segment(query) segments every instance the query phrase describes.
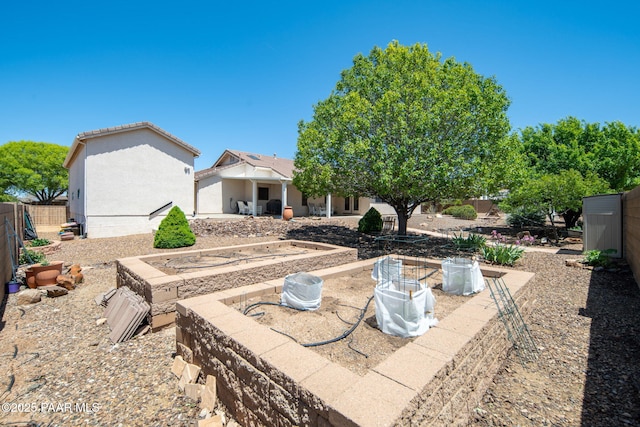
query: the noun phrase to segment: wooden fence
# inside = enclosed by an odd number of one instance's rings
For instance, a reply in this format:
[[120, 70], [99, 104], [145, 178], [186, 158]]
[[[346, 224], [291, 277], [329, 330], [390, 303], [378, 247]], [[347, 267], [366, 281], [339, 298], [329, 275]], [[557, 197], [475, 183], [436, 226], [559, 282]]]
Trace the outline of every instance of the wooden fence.
[[36, 228], [36, 232], [38, 226], [58, 226], [68, 221], [68, 207], [56, 205], [27, 205], [27, 210], [31, 217], [33, 224]]
[[[5, 284], [12, 279], [12, 265], [18, 262], [18, 248], [17, 239], [11, 237], [14, 232], [21, 239], [23, 238], [24, 222], [24, 215], [25, 205], [18, 203], [0, 203], [0, 280], [2, 281], [0, 288], [0, 297], [4, 299], [6, 288]], [[13, 255], [13, 264], [12, 261], [12, 253]]]

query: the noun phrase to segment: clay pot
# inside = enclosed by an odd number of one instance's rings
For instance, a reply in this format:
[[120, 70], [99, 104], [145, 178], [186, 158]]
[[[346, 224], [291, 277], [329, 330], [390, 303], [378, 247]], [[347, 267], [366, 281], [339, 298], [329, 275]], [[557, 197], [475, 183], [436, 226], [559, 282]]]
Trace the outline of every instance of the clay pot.
[[291, 206], [285, 206], [284, 209], [282, 217], [283, 220], [287, 221], [293, 218], [293, 210]]
[[56, 284], [56, 280], [57, 276], [61, 274], [63, 265], [63, 261], [54, 261], [47, 265], [36, 264], [32, 265], [30, 269], [32, 270], [35, 278], [35, 286], [44, 286], [49, 285]]
[[25, 271], [25, 276], [26, 284], [28, 287], [33, 289], [36, 288], [35, 275], [32, 269], [33, 268], [27, 268]]

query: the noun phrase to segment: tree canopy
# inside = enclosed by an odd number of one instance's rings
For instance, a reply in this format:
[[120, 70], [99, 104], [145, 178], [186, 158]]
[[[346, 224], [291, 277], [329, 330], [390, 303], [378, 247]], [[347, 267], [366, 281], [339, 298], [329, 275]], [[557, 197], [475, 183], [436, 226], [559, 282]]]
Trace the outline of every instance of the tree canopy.
[[406, 234], [406, 221], [422, 202], [486, 194], [499, 189], [509, 177], [516, 159], [514, 139], [508, 137], [510, 126], [506, 113], [510, 102], [504, 90], [493, 77], [488, 78], [476, 73], [470, 64], [457, 62], [454, 58], [442, 59], [440, 54], [432, 54], [424, 43], [406, 47], [394, 41], [384, 49], [375, 46], [368, 56], [356, 55], [351, 68], [343, 71], [340, 79], [327, 99], [315, 105], [312, 121], [299, 123], [298, 149], [295, 158], [294, 184], [307, 194], [317, 196], [329, 193], [345, 196], [378, 197], [396, 210], [400, 234]]
[[14, 141], [0, 146], [0, 189], [4, 199], [13, 199], [25, 193], [34, 196], [40, 203], [49, 204], [57, 197], [65, 193], [68, 187], [68, 171], [62, 166], [68, 151], [68, 147], [44, 142], [22, 141]]
[[609, 192], [608, 183], [592, 172], [587, 172], [586, 177], [582, 176], [580, 172], [573, 169], [568, 170], [562, 170], [557, 174], [547, 174], [531, 177], [511, 192], [500, 205], [505, 210], [509, 212], [521, 207], [536, 207], [547, 216], [551, 224], [553, 224], [553, 214], [557, 213], [563, 216], [567, 228], [574, 227], [582, 212], [582, 197]]
[[640, 183], [640, 134], [636, 128], [626, 126], [620, 122], [607, 123], [603, 126], [597, 123], [587, 123], [572, 117], [568, 117], [555, 124], [543, 124], [536, 127], [526, 127], [521, 134], [522, 148], [533, 171], [542, 174], [555, 174], [572, 169], [578, 171], [585, 178], [589, 172], [594, 173], [606, 181], [611, 189], [617, 191], [629, 190]]

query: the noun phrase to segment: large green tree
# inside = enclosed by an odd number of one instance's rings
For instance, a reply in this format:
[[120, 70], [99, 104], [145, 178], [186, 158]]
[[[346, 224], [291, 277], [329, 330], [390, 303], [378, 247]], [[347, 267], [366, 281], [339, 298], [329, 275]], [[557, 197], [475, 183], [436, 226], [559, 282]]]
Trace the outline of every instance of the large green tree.
[[522, 148], [533, 171], [539, 174], [555, 174], [572, 169], [579, 171], [584, 178], [589, 173], [594, 173], [607, 182], [610, 188], [616, 191], [628, 190], [640, 184], [640, 134], [636, 128], [629, 127], [620, 122], [610, 122], [602, 126], [597, 123], [587, 123], [574, 117], [568, 117], [555, 124], [543, 124], [536, 127], [527, 127], [521, 133]]
[[57, 197], [65, 193], [68, 187], [68, 171], [62, 166], [68, 151], [68, 147], [49, 143], [28, 141], [14, 141], [0, 146], [0, 190], [5, 198], [13, 198], [26, 194], [34, 196], [36, 200], [44, 204], [49, 204]]
[[431, 53], [426, 45], [418, 44], [408, 47], [392, 41], [385, 50], [375, 46], [367, 57], [359, 53], [354, 59], [352, 68], [342, 71], [341, 78], [328, 98], [315, 105], [312, 121], [299, 123], [298, 149], [295, 158], [294, 184], [307, 194], [318, 196], [329, 193], [345, 196], [360, 196], [377, 197], [392, 206], [398, 215], [399, 234], [406, 234], [406, 223], [417, 206], [424, 202], [478, 195], [496, 190], [507, 180], [515, 159], [513, 139], [508, 137], [510, 126], [506, 113], [509, 103], [506, 93], [493, 77], [487, 78], [475, 72], [470, 64], [458, 62], [453, 58], [442, 60], [441, 55]]

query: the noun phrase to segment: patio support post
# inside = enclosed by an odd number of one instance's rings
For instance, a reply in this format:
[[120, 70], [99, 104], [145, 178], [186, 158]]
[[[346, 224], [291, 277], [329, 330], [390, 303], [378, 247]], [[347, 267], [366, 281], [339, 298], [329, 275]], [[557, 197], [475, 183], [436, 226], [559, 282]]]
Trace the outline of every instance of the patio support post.
[[252, 181], [252, 210], [251, 214], [255, 217], [257, 213], [257, 198], [258, 192], [257, 181], [253, 180]]
[[327, 218], [331, 218], [332, 210], [332, 198], [330, 192], [326, 197], [326, 216]]
[[287, 201], [287, 183], [286, 181], [282, 181], [281, 186], [282, 184], [282, 198], [281, 196], [282, 202], [281, 211], [281, 215], [283, 215], [284, 209], [288, 204]]

